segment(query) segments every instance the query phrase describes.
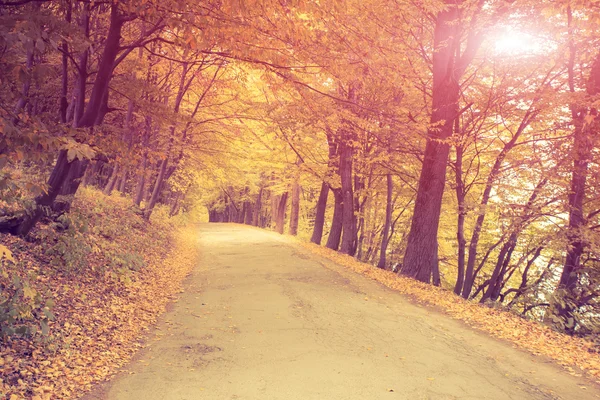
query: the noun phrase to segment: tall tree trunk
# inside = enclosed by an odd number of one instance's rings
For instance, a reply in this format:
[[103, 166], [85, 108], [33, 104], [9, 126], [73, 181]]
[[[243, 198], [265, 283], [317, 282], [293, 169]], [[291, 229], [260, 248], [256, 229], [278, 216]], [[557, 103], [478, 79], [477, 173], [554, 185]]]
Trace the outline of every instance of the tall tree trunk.
[[428, 130], [426, 146], [419, 181], [416, 201], [405, 253], [401, 273], [426, 283], [430, 282], [433, 270], [437, 267], [437, 237], [449, 150], [449, 144], [445, 141], [452, 133], [454, 120], [458, 114], [459, 86], [458, 81], [461, 77], [457, 70], [455, 57], [458, 38], [458, 6], [453, 2], [448, 1], [446, 9], [438, 14], [434, 32], [432, 113], [430, 125], [435, 127]]
[[147, 152], [144, 152], [142, 156], [140, 172], [139, 172], [137, 185], [134, 200], [134, 204], [139, 207], [140, 207], [144, 194], [146, 174], [147, 164]]
[[248, 225], [252, 225], [253, 217], [253, 207], [251, 202], [247, 200], [244, 204], [245, 210], [245, 218], [243, 222], [244, 224]]
[[386, 259], [387, 253], [387, 249], [390, 238], [389, 232], [390, 232], [392, 221], [392, 208], [393, 182], [392, 175], [389, 171], [386, 176], [387, 189], [386, 204], [386, 210], [384, 227], [382, 233], [382, 237], [380, 253], [379, 261], [377, 266], [382, 269], [386, 269], [387, 263]]
[[296, 176], [292, 185], [292, 194], [290, 216], [289, 234], [295, 236], [297, 235], [298, 231], [299, 216], [300, 202], [300, 193], [299, 176]]
[[[67, 40], [63, 40], [62, 47], [62, 82], [61, 87], [60, 110], [60, 119], [62, 123], [67, 123], [67, 116], [68, 102], [67, 98], [68, 94], [69, 78], [69, 67], [68, 69], [69, 61], [68, 55], [69, 51], [69, 48]], [[68, 26], [71, 22], [72, 14], [72, 4], [69, 0], [66, 5], [67, 8], [65, 16], [65, 21]]]
[[259, 226], [260, 222], [260, 218], [262, 209], [262, 200], [263, 192], [264, 188], [260, 187], [254, 207], [252, 218], [252, 225], [255, 226]]
[[34, 52], [33, 48], [27, 51], [26, 62], [26, 68], [27, 72], [25, 75], [25, 79], [22, 85], [21, 95], [15, 106], [14, 111], [13, 124], [17, 124], [20, 119], [19, 115], [29, 101], [29, 97], [31, 84], [32, 80], [32, 73], [34, 61]]
[[513, 149], [521, 135], [532, 119], [535, 114], [532, 105], [525, 114], [517, 130], [511, 139], [505, 143], [501, 151], [497, 156], [488, 176], [480, 204], [481, 209], [475, 223], [469, 244], [467, 264], [466, 268], [462, 293], [463, 298], [468, 299], [470, 296], [475, 277], [474, 270], [477, 257], [478, 247], [481, 232], [486, 215], [486, 207], [488, 203], [497, 178], [500, 173], [502, 164], [509, 152]]
[[117, 190], [122, 193], [125, 194], [127, 178], [128, 176], [128, 170], [127, 166], [123, 166], [119, 181], [118, 182]]
[[458, 295], [462, 293], [465, 275], [465, 263], [466, 241], [464, 230], [465, 216], [466, 212], [465, 207], [465, 189], [462, 174], [462, 163], [464, 147], [460, 144], [456, 149], [455, 176], [456, 195], [458, 204], [457, 227], [458, 258], [457, 271], [457, 279], [454, 289], [454, 293]]
[[341, 246], [339, 251], [345, 254], [352, 255], [354, 254], [356, 234], [356, 225], [354, 209], [354, 201], [352, 177], [352, 164], [353, 150], [346, 134], [339, 146], [340, 146], [340, 172], [343, 207], [342, 221], [343, 227]]
[[[453, 0], [446, 0], [444, 10], [438, 13], [434, 30], [434, 41], [432, 62], [433, 80], [431, 126], [427, 133], [427, 140], [418, 187], [413, 216], [401, 272], [406, 275], [424, 282], [429, 282], [433, 273], [440, 270], [437, 264], [437, 237], [442, 200], [444, 189], [449, 146], [446, 140], [451, 136], [454, 119], [458, 117], [458, 105], [460, 90], [459, 82], [475, 56], [482, 42], [487, 29], [479, 27], [474, 24], [470, 28], [464, 49], [461, 54], [461, 27], [467, 25], [460, 20], [460, 3]], [[481, 12], [486, 2], [477, 2], [473, 19]], [[498, 9], [494, 20], [499, 20], [502, 14], [508, 12], [508, 6]]]
[[[75, 91], [75, 97], [73, 111], [73, 126], [77, 128], [85, 110], [86, 91], [88, 75], [88, 67], [89, 49], [87, 46], [81, 53], [78, 60], [77, 73], [77, 79]], [[90, 5], [86, 3], [81, 4], [82, 9], [82, 13], [80, 17], [80, 25], [85, 37], [89, 39], [90, 33]]]
[[[586, 183], [588, 171], [588, 165], [591, 158], [593, 148], [592, 139], [599, 131], [599, 124], [596, 120], [598, 111], [594, 108], [571, 105], [572, 119], [574, 125], [573, 146], [573, 165], [569, 197], [569, 222], [567, 234], [569, 241], [563, 269], [557, 290], [562, 292], [568, 301], [558, 302], [554, 306], [554, 312], [563, 320], [565, 332], [573, 334], [577, 326], [573, 316], [575, 308], [572, 304], [577, 298], [576, 289], [579, 283], [582, 267], [581, 259], [586, 245], [582, 231], [587, 223], [584, 212], [584, 202], [586, 195]], [[600, 92], [600, 52], [593, 61], [586, 89], [588, 97], [591, 102]], [[570, 37], [569, 84], [571, 92], [575, 92], [574, 73], [575, 45]], [[569, 8], [569, 22], [571, 23], [571, 13]]]
[[328, 197], [330, 189], [330, 185], [327, 181], [331, 176], [333, 171], [339, 168], [335, 162], [335, 157], [338, 152], [338, 144], [336, 139], [331, 130], [326, 130], [326, 133], [328, 145], [328, 170], [326, 176], [323, 180], [317, 204], [315, 210], [315, 218], [311, 242], [318, 244], [320, 244], [322, 239]]
[[277, 233], [283, 234], [284, 232], [285, 218], [285, 214], [287, 206], [288, 192], [284, 192], [279, 198], [277, 203], [276, 212], [275, 229]]
[[322, 182], [319, 197], [316, 205], [315, 212], [315, 217], [312, 236], [311, 237], [311, 243], [321, 244], [322, 237], [326, 211], [327, 205], [327, 200], [329, 192], [329, 184], [325, 182]]
[[104, 195], [110, 195], [114, 189], [118, 178], [119, 176], [119, 164], [115, 163], [110, 177], [108, 181], [103, 190]]
[[343, 228], [343, 208], [344, 210], [343, 198], [341, 189], [335, 188], [331, 188], [334, 195], [334, 210], [333, 214], [331, 227], [326, 245], [327, 248], [334, 250], [338, 250], [340, 242], [342, 232]]
[[[160, 166], [158, 175], [156, 179], [152, 195], [144, 211], [144, 218], [148, 220], [157, 202], [165, 182], [175, 170], [168, 167], [175, 138], [176, 125], [172, 125], [170, 131], [168, 147], [164, 158]], [[187, 75], [190, 69], [188, 63], [184, 62], [182, 65], [182, 69], [177, 93], [174, 104], [174, 113], [178, 115], [182, 100], [190, 86], [194, 77], [194, 75], [188, 82]], [[169, 96], [168, 94], [165, 96], [166, 102], [168, 101]], [[187, 54], [187, 50], [184, 54]]]
[[112, 76], [116, 58], [120, 49], [119, 45], [121, 37], [121, 31], [124, 24], [125, 20], [119, 13], [118, 8], [118, 3], [113, 3], [111, 7], [110, 25], [108, 31], [103, 53], [99, 64], [90, 99], [85, 111], [78, 122], [78, 127], [90, 127], [99, 124], [102, 120], [99, 116], [103, 116], [103, 112], [106, 107], [109, 83]]
[[149, 220], [155, 206], [157, 202], [164, 183], [164, 179], [168, 163], [168, 156], [162, 160], [160, 165], [159, 170], [152, 193], [149, 200], [144, 209], [144, 213], [143, 214], [145, 219]]

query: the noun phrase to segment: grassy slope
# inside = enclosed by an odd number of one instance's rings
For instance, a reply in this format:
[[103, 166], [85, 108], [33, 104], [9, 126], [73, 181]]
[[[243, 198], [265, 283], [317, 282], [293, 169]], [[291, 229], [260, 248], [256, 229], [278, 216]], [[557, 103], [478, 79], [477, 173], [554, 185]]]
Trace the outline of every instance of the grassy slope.
[[196, 263], [198, 255], [197, 236], [192, 228], [178, 227], [159, 210], [151, 224], [147, 224], [134, 212], [130, 200], [116, 196], [105, 196], [96, 190], [84, 189], [78, 195], [71, 215], [75, 222], [70, 226], [79, 226], [80, 231], [56, 232], [55, 227], [45, 225], [36, 231], [31, 242], [5, 235], [0, 237], [0, 242], [12, 251], [17, 264], [4, 262], [0, 276], [0, 284], [5, 298], [15, 293], [14, 276], [28, 282], [29, 292], [18, 294], [23, 304], [36, 304], [30, 309], [22, 310], [22, 323], [38, 324], [46, 300], [51, 299], [54, 304], [51, 311], [56, 316], [49, 324], [49, 335], [43, 335], [39, 332], [28, 338], [11, 337], [0, 344], [0, 398], [15, 399], [77, 398], [96, 382], [107, 378], [126, 362], [140, 345], [140, 336], [153, 323], [169, 301], [180, 289], [180, 284]]

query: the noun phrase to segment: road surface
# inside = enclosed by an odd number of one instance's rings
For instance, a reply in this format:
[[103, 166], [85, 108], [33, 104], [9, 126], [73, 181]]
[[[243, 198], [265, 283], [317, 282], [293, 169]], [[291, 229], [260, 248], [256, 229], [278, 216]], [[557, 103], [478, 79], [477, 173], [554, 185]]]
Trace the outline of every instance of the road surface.
[[98, 387], [83, 399], [162, 400], [230, 399], [251, 400], [296, 400], [327, 399], [353, 400], [404, 399], [515, 399], [600, 399], [600, 389], [583, 378], [571, 376], [547, 360], [524, 353], [433, 310], [416, 305], [393, 291], [312, 254], [274, 233], [232, 224], [205, 224], [200, 227], [202, 262], [185, 283], [184, 291], [150, 336], [147, 346], [123, 372], [110, 382]]

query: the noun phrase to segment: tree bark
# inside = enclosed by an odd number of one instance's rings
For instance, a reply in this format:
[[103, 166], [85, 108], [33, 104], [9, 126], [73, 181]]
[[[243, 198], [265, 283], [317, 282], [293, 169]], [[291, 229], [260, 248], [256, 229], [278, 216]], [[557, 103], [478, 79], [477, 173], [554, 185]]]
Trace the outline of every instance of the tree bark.
[[388, 243], [390, 238], [389, 233], [391, 228], [392, 218], [392, 209], [393, 181], [391, 173], [388, 172], [386, 176], [387, 189], [386, 204], [386, 210], [384, 227], [382, 233], [382, 237], [380, 253], [379, 261], [377, 266], [382, 269], [386, 269], [387, 264], [386, 260]]
[[104, 195], [110, 195], [114, 189], [118, 178], [120, 169], [118, 164], [116, 163], [115, 163], [110, 177], [108, 181], [103, 190]]
[[292, 195], [291, 204], [290, 217], [289, 234], [295, 236], [297, 235], [298, 231], [299, 216], [300, 206], [300, 191], [299, 178], [297, 175], [292, 185]]
[[[595, 108], [571, 105], [572, 117], [574, 126], [573, 145], [573, 165], [569, 196], [569, 223], [567, 233], [569, 243], [563, 269], [557, 291], [564, 291], [564, 296], [569, 300], [554, 305], [556, 314], [564, 321], [564, 330], [571, 334], [575, 332], [576, 324], [574, 317], [575, 308], [573, 304], [577, 296], [576, 289], [579, 283], [582, 267], [581, 259], [586, 245], [582, 231], [587, 223], [584, 212], [584, 202], [586, 195], [586, 184], [589, 160], [591, 160], [593, 147], [592, 138], [599, 130], [599, 126], [596, 120], [598, 112]], [[592, 99], [600, 93], [600, 52], [593, 61], [586, 89], [588, 98]], [[575, 51], [574, 44], [571, 43], [571, 55], [569, 69], [569, 81], [571, 92], [575, 91], [573, 80], [574, 61]], [[592, 119], [585, 119], [591, 115]]]
[[326, 247], [333, 250], [338, 250], [341, 236], [343, 228], [343, 207], [344, 209], [342, 193], [341, 189], [335, 189], [331, 188], [334, 195], [334, 210], [332, 219], [332, 223], [327, 242]]
[[255, 226], [259, 226], [260, 222], [260, 217], [262, 210], [262, 200], [263, 192], [264, 188], [260, 187], [254, 207], [252, 218], [252, 225]]
[[331, 186], [327, 181], [331, 176], [332, 171], [339, 169], [335, 164], [335, 157], [338, 152], [338, 143], [331, 130], [326, 130], [326, 133], [328, 145], [328, 170], [322, 183], [318, 201], [315, 210], [315, 218], [312, 236], [311, 237], [311, 242], [321, 245], [322, 238], [328, 197]]
[[108, 92], [108, 87], [113, 71], [115, 61], [119, 51], [119, 45], [121, 37], [121, 33], [125, 20], [119, 13], [118, 8], [118, 3], [113, 3], [111, 7], [110, 23], [103, 53], [101, 58], [88, 105], [85, 111], [78, 122], [78, 127], [90, 127], [98, 124], [102, 122], [102, 118], [98, 117], [105, 115], [105, 111]]
[[246, 210], [244, 216], [245, 214], [244, 224], [248, 225], [252, 225], [253, 215], [253, 209], [252, 204], [250, 201], [246, 201], [244, 206]]
[[311, 237], [311, 242], [320, 245], [322, 239], [325, 216], [327, 205], [327, 200], [329, 192], [329, 186], [327, 182], [322, 182], [319, 197], [316, 205], [315, 212], [315, 217], [312, 236]]
[[353, 255], [355, 250], [356, 230], [354, 207], [354, 200], [352, 178], [352, 164], [353, 150], [347, 139], [349, 139], [346, 134], [339, 146], [340, 146], [340, 172], [343, 209], [342, 220], [343, 228], [341, 244], [339, 251], [345, 254]]
[[140, 208], [141, 203], [143, 199], [145, 186], [147, 163], [147, 151], [142, 156], [140, 172], [139, 173], [135, 196], [134, 199], [134, 204]]
[[466, 212], [465, 207], [465, 189], [462, 177], [462, 163], [464, 147], [460, 144], [456, 149], [455, 176], [456, 196], [458, 205], [457, 228], [458, 257], [457, 268], [457, 279], [454, 289], [454, 293], [458, 295], [462, 293], [465, 275], [465, 263], [466, 241], [464, 230], [465, 216]]
[[455, 56], [458, 38], [458, 5], [448, 2], [448, 7], [437, 16], [434, 34], [433, 69], [433, 87], [431, 125], [435, 127], [429, 129], [418, 187], [417, 196], [401, 273], [423, 282], [429, 283], [437, 261], [437, 237], [449, 150], [449, 145], [446, 140], [452, 133], [454, 120], [457, 116], [459, 95], [459, 80], [462, 76], [457, 70]]
[[54, 168], [48, 182], [48, 191], [35, 199], [35, 205], [33, 209], [28, 212], [18, 227], [11, 232], [23, 237], [27, 235], [43, 215], [43, 209], [52, 205], [59, 193], [65, 179], [68, 176], [72, 163], [68, 162], [66, 150], [62, 150], [59, 154]]
[[159, 171], [155, 183], [153, 190], [147, 205], [145, 206], [143, 215], [146, 220], [149, 220], [153, 210], [158, 200], [158, 198], [162, 189], [167, 166], [168, 162], [168, 157], [165, 157], [162, 161], [160, 165]]
[[[60, 119], [62, 123], [67, 123], [67, 116], [68, 102], [67, 98], [68, 94], [69, 78], [69, 70], [68, 66], [69, 61], [68, 57], [69, 49], [68, 42], [64, 39], [61, 48], [62, 46], [62, 82], [61, 87], [60, 110]], [[72, 4], [69, 0], [66, 5], [67, 8], [65, 17], [65, 21], [67, 24], [71, 24], [72, 10]]]
[[[77, 74], [78, 74], [75, 91], [75, 96], [73, 110], [73, 126], [77, 128], [85, 109], [86, 89], [88, 74], [88, 69], [87, 67], [89, 55], [89, 49], [85, 48], [79, 56], [78, 63]], [[89, 39], [90, 31], [90, 26], [89, 3], [82, 3], [82, 14], [80, 18], [80, 25], [85, 37]]]
[[479, 303], [484, 303], [488, 300], [493, 300], [494, 295], [503, 276], [516, 244], [517, 235], [513, 231], [508, 240], [501, 249], [493, 272], [486, 289]]
[[284, 192], [279, 198], [277, 202], [276, 212], [275, 227], [276, 232], [283, 234], [284, 232], [285, 218], [285, 214], [287, 206], [288, 192]]

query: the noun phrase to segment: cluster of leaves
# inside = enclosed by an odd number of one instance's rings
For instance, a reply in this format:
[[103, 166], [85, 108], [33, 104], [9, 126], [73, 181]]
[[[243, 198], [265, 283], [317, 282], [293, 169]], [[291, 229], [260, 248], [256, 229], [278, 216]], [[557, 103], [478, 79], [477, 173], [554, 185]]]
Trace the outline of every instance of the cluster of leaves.
[[[2, 313], [7, 305], [17, 309], [21, 316], [17, 328], [27, 323], [28, 329], [15, 329], [12, 335], [5, 335], [0, 352], [0, 393], [10, 399], [24, 399], [77, 398], [96, 382], [107, 378], [123, 365], [140, 346], [140, 337], [178, 291], [182, 280], [197, 262], [196, 236], [180, 225], [174, 226], [161, 206], [151, 226], [146, 224], [128, 199], [116, 195], [106, 196], [96, 190], [87, 188], [77, 194], [70, 217], [48, 225], [42, 225], [29, 242], [6, 234], [0, 237], [6, 247], [1, 249], [16, 260], [8, 276], [0, 276], [3, 293], [11, 294], [13, 303], [2, 302]], [[81, 254], [75, 247], [83, 243], [87, 250], [77, 262], [74, 257]]]
[[1, 277], [0, 284], [0, 338], [4, 340], [13, 335], [32, 337], [47, 336], [49, 332], [49, 321], [55, 319], [52, 310], [54, 303], [51, 298], [44, 300], [44, 296], [31, 285], [30, 281], [36, 279], [32, 273], [27, 278], [23, 278], [16, 272], [19, 267], [10, 250], [4, 246], [0, 244], [0, 273]]

